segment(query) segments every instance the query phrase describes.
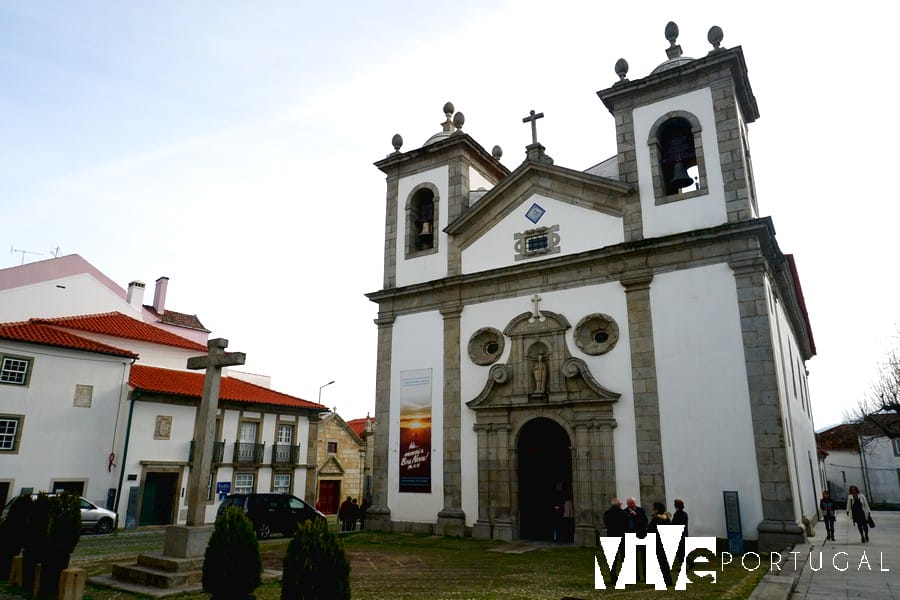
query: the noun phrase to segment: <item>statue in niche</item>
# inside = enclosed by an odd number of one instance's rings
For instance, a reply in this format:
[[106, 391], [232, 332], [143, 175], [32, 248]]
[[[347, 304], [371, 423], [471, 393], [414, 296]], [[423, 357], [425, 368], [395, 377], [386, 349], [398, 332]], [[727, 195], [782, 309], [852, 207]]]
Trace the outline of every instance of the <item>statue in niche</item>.
[[545, 354], [540, 352], [535, 359], [530, 359], [536, 361], [533, 368], [534, 384], [534, 395], [542, 395], [546, 393], [547, 369]]

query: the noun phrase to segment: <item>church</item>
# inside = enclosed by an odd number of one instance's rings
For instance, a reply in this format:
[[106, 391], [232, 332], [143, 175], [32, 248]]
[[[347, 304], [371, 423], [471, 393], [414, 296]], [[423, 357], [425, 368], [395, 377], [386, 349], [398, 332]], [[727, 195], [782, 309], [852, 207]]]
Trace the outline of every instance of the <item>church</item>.
[[634, 496], [646, 509], [659, 500], [672, 512], [674, 498], [683, 499], [690, 515], [690, 534], [755, 540], [762, 549], [804, 541], [804, 522], [815, 522], [821, 488], [805, 364], [816, 352], [794, 257], [779, 249], [772, 220], [758, 211], [747, 129], [760, 116], [741, 47], [725, 48], [720, 27], [709, 29], [709, 53], [697, 59], [686, 57], [677, 42], [678, 26], [668, 23], [666, 59], [647, 76], [631, 79], [624, 59], [614, 65], [618, 81], [596, 93], [615, 121], [617, 154], [582, 172], [555, 164], [538, 139], [540, 114], [533, 111], [522, 120], [533, 136], [523, 163], [511, 171], [500, 162], [500, 147], [487, 151], [464, 129], [465, 117], [447, 102], [444, 127], [420, 147], [403, 152], [401, 135], [392, 138], [393, 152], [374, 164], [387, 178], [383, 289], [367, 295], [378, 307], [376, 421], [371, 528], [505, 540], [557, 540], [562, 507], [570, 506], [572, 526], [567, 539], [579, 545], [596, 545], [611, 498]]

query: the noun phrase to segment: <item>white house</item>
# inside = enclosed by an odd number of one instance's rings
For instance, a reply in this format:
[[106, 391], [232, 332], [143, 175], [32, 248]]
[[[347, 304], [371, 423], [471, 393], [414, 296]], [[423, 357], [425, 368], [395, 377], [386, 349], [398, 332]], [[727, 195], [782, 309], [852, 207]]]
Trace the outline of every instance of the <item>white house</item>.
[[854, 484], [866, 495], [870, 503], [900, 505], [900, 439], [890, 439], [870, 424], [854, 424], [836, 425], [817, 434], [819, 447], [826, 455], [823, 462], [827, 485], [835, 499], [843, 501], [849, 494], [849, 487]]
[[[185, 522], [185, 487], [190, 467], [195, 415], [202, 389], [203, 374], [186, 370], [187, 358], [207, 353], [208, 332], [195, 316], [164, 309], [167, 278], [158, 279], [154, 305], [143, 305], [143, 287], [132, 281], [127, 293], [78, 256], [74, 255], [0, 271], [0, 317], [18, 320], [0, 325], [4, 375], [12, 380], [0, 386], [0, 465], [12, 467], [0, 470], [0, 491], [4, 497], [27, 490], [73, 489], [101, 505], [118, 510], [120, 526]], [[248, 490], [291, 493], [315, 502], [316, 435], [320, 405], [269, 389], [269, 378], [226, 370], [222, 381], [214, 463], [210, 478], [208, 520], [214, 519], [217, 491]], [[79, 409], [88, 388], [94, 388], [90, 411], [71, 411], [74, 401]], [[39, 439], [60, 441], [55, 454], [40, 447]]]
[[387, 194], [383, 288], [367, 296], [379, 306], [375, 419], [377, 423], [371, 525], [385, 529], [430, 531], [495, 539], [550, 538], [554, 507], [567, 495], [574, 499], [577, 544], [595, 544], [611, 497], [635, 496], [643, 506], [683, 498], [691, 515], [691, 534], [724, 536], [732, 528], [767, 547], [803, 541], [803, 518], [815, 519], [821, 488], [805, 367], [815, 348], [794, 259], [779, 248], [772, 221], [758, 210], [747, 132], [759, 115], [741, 48], [722, 48], [719, 28], [709, 31], [713, 48], [696, 60], [682, 55], [675, 24], [668, 25], [668, 58], [648, 75], [629, 80], [625, 60], [615, 65], [619, 80], [596, 94], [615, 120], [617, 155], [583, 172], [556, 165], [539, 139], [541, 113], [520, 114], [533, 134], [523, 162], [511, 170], [500, 162], [500, 148], [487, 152], [463, 126], [466, 120], [447, 102], [443, 130], [405, 152], [400, 134], [391, 141], [395, 150], [374, 164], [386, 175]]

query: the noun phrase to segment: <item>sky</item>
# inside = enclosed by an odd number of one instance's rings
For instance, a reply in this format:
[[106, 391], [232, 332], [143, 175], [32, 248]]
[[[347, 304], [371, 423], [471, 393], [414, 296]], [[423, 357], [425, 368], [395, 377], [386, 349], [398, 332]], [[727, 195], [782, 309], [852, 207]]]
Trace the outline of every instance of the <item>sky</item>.
[[170, 277], [166, 307], [197, 315], [206, 327], [248, 357], [244, 370], [270, 375], [274, 389], [333, 407], [347, 420], [374, 412], [377, 307], [363, 295], [382, 288], [385, 180], [373, 163], [392, 151], [391, 136], [400, 132], [407, 152], [441, 129], [443, 103], [450, 101], [466, 116], [464, 130], [485, 148], [503, 147], [503, 163], [512, 170], [523, 161], [532, 131], [521, 119], [533, 109], [546, 115], [538, 124], [539, 139], [558, 165], [583, 170], [616, 153], [613, 118], [595, 94], [617, 81], [613, 66], [620, 56], [630, 63], [629, 79], [641, 78], [666, 59], [665, 24], [675, 20], [685, 56], [702, 57], [711, 49], [705, 35], [713, 24], [724, 29], [723, 47], [742, 46], [761, 115], [748, 129], [760, 210], [774, 221], [780, 248], [795, 257], [819, 354], [807, 363], [816, 429], [839, 423], [867, 391], [888, 351], [900, 345], [896, 256], [900, 210], [891, 174], [897, 170], [896, 53], [885, 8], [876, 2], [816, 3], [637, 2], [619, 3], [520, 0], [284, 2], [272, 1], [37, 2], [0, 0], [0, 269], [76, 252], [123, 287], [135, 279], [147, 282], [149, 303], [156, 278]]

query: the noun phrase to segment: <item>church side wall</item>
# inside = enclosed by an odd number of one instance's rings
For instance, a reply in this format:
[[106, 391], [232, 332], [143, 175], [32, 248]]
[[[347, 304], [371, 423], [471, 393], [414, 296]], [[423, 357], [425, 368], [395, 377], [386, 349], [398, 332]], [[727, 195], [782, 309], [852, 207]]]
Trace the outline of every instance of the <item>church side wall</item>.
[[[397, 205], [396, 272], [396, 283], [398, 287], [437, 279], [447, 275], [447, 256], [448, 236], [442, 231], [448, 225], [449, 195], [449, 167], [446, 165], [401, 178], [398, 183]], [[406, 256], [407, 248], [407, 205], [410, 195], [418, 185], [428, 183], [434, 185], [438, 191], [436, 199], [437, 204], [438, 224], [434, 232], [437, 251], [433, 253], [420, 255], [408, 260]]]
[[[613, 431], [615, 449], [616, 491], [621, 497], [638, 496], [639, 485], [631, 370], [631, 358], [625, 290], [618, 281], [566, 290], [541, 292], [541, 308], [565, 316], [573, 326], [566, 334], [566, 343], [572, 355], [585, 361], [591, 372], [600, 384], [622, 395], [613, 406], [617, 426]], [[503, 331], [513, 317], [532, 308], [531, 293], [520, 297], [476, 304], [466, 306], [461, 316], [460, 344], [461, 348], [461, 443], [463, 482], [463, 505], [468, 525], [472, 525], [478, 516], [477, 494], [478, 490], [477, 439], [473, 427], [475, 423], [475, 412], [467, 407], [465, 403], [478, 396], [488, 379], [489, 366], [478, 366], [470, 360], [466, 349], [470, 338], [479, 328], [490, 327]], [[595, 312], [604, 313], [614, 318], [619, 328], [619, 341], [611, 351], [603, 355], [593, 356], [582, 353], [574, 343], [574, 327], [582, 317]], [[503, 354], [495, 364], [504, 364], [509, 356], [511, 345], [508, 340]]]
[[[527, 259], [532, 262], [603, 247], [624, 242], [624, 232], [621, 218], [593, 211], [539, 194], [532, 194], [523, 200], [520, 206], [508, 215], [462, 252], [462, 272], [466, 274], [516, 264], [515, 234], [538, 227], [559, 225], [559, 253], [549, 253]], [[533, 203], [539, 204], [546, 212], [536, 225], [524, 216]]]
[[473, 166], [470, 166], [468, 178], [469, 182], [469, 190], [476, 190], [480, 189], [489, 190], [493, 188], [494, 184], [490, 181], [477, 169]]
[[[388, 424], [388, 475], [387, 480], [388, 504], [395, 519], [411, 522], [434, 523], [443, 507], [443, 405], [443, 342], [444, 320], [439, 311], [431, 311], [422, 313], [400, 316], [395, 321], [393, 329], [394, 343], [391, 350], [391, 361], [390, 416]], [[432, 378], [431, 433], [431, 493], [399, 493], [399, 448], [401, 393], [401, 372], [415, 369], [431, 369]]]
[[789, 429], [788, 444], [789, 461], [795, 506], [798, 518], [805, 517], [815, 520], [818, 513], [818, 501], [822, 487], [816, 468], [816, 459], [817, 453], [813, 421], [806, 401], [805, 390], [806, 381], [805, 368], [799, 356], [798, 345], [782, 305], [773, 295], [770, 288], [768, 296], [776, 318], [773, 339], [778, 341], [776, 356], [780, 363], [776, 370], [781, 386], [782, 415], [785, 425]]
[[[744, 538], [757, 538], [757, 527], [763, 516], [751, 413], [734, 275], [725, 263], [655, 275], [650, 288], [659, 399], [659, 408], [667, 500], [684, 499], [690, 518], [691, 535], [726, 536], [723, 491], [738, 491]], [[657, 499], [643, 498], [644, 506]]]
[[[636, 108], [633, 112], [635, 144], [644, 239], [719, 225], [728, 221], [716, 131], [716, 121], [711, 90], [705, 88]], [[686, 111], [695, 115], [703, 125], [701, 132], [706, 170], [706, 194], [657, 206], [655, 202], [650, 153], [648, 142], [651, 129], [658, 120], [673, 111]]]

